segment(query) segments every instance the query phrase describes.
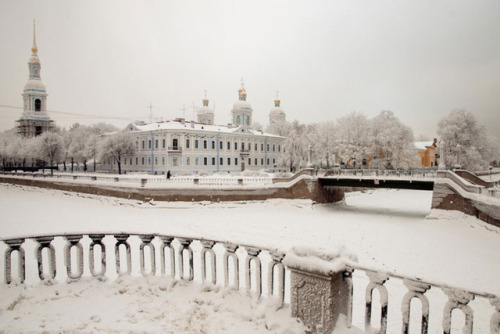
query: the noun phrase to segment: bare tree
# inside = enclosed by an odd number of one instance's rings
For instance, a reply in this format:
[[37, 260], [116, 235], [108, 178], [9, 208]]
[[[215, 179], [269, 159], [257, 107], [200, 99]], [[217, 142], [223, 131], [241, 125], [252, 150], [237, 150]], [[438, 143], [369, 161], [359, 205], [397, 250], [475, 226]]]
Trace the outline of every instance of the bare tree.
[[104, 140], [101, 147], [101, 156], [103, 160], [110, 159], [116, 163], [118, 167], [118, 173], [121, 174], [121, 163], [124, 158], [135, 153], [135, 144], [133, 138], [128, 134], [124, 132], [118, 132], [118, 133], [106, 136]]

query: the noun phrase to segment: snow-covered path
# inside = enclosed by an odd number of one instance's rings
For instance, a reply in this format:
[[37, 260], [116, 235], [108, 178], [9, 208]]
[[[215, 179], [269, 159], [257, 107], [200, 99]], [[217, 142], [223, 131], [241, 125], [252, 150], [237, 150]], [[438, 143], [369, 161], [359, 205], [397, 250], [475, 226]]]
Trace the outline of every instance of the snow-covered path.
[[[244, 203], [189, 203], [141, 202], [0, 184], [0, 209], [3, 215], [0, 224], [1, 238], [31, 234], [45, 234], [67, 232], [121, 231], [147, 233], [151, 232], [230, 240], [235, 242], [282, 248], [286, 250], [298, 244], [327, 249], [343, 244], [358, 255], [360, 264], [381, 269], [470, 289], [490, 292], [500, 295], [500, 231], [462, 213], [450, 211], [430, 211], [431, 191], [380, 190], [364, 193], [350, 193], [343, 204], [313, 205], [309, 200], [274, 200]], [[257, 307], [242, 317], [257, 319], [249, 322], [257, 332], [270, 323]], [[229, 324], [220, 319], [233, 316], [225, 314], [213, 321], [222, 321], [219, 331]], [[89, 319], [85, 323], [88, 328], [102, 328]], [[132, 319], [136, 322], [147, 321], [151, 314]], [[292, 328], [277, 322], [275, 329]], [[71, 295], [79, 288], [75, 287], [57, 288], [62, 291], [72, 288]], [[3, 277], [3, 256], [0, 260], [0, 273]], [[133, 283], [133, 289], [139, 289], [140, 283]], [[205, 317], [214, 316], [218, 311], [210, 312]], [[221, 297], [216, 297], [215, 304], [219, 305]], [[78, 329], [73, 322], [68, 328]], [[189, 305], [196, 304], [194, 296]], [[158, 326], [153, 331], [163, 331]], [[0, 253], [6, 248], [1, 244]], [[31, 295], [35, 301], [36, 292]], [[29, 302], [23, 310], [29, 309]], [[199, 311], [199, 305], [192, 310]], [[113, 286], [109, 289], [120, 289]]]

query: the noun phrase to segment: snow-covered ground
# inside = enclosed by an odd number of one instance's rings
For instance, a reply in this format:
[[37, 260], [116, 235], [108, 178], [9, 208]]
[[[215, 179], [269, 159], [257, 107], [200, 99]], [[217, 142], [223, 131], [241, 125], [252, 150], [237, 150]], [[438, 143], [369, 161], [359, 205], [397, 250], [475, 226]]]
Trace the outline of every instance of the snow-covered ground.
[[[230, 240], [235, 242], [285, 249], [300, 245], [328, 249], [343, 244], [351, 251], [357, 254], [360, 264], [396, 273], [500, 295], [500, 230], [485, 224], [475, 218], [453, 211], [430, 210], [432, 193], [423, 191], [387, 190], [350, 193], [343, 204], [314, 205], [309, 200], [273, 200], [243, 203], [221, 203], [143, 202], [0, 184], [1, 238], [21, 235], [69, 232], [121, 231], [147, 233], [160, 233]], [[25, 287], [0, 285], [2, 300], [0, 306], [0, 330], [5, 329], [10, 332], [50, 330], [103, 331], [111, 329], [119, 330], [199, 333], [198, 326], [204, 325], [207, 333], [232, 332], [262, 332], [269, 328], [271, 332], [300, 332], [301, 328], [294, 321], [283, 316], [289, 309], [274, 313], [271, 305], [255, 303], [248, 299], [239, 300], [226, 290], [182, 283], [175, 284], [154, 279], [150, 282], [136, 278], [119, 283], [86, 281], [70, 284], [60, 283], [53, 286], [41, 286], [32, 282]], [[0, 275], [4, 275], [3, 256], [0, 260]], [[437, 308], [436, 322], [442, 313], [442, 305]], [[400, 298], [392, 308], [396, 311], [400, 308]], [[358, 290], [358, 294], [364, 294], [364, 287]], [[1, 253], [6, 246], [0, 245]], [[241, 303], [236, 308], [232, 303]], [[485, 314], [486, 322], [490, 314]]]

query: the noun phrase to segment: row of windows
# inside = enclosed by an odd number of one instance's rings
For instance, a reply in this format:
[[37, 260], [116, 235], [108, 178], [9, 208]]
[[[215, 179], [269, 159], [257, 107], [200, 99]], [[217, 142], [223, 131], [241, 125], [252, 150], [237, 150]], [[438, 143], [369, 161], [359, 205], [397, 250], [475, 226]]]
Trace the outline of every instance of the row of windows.
[[[213, 140], [210, 141], [206, 140], [202, 141], [203, 149], [208, 149], [209, 147], [214, 151], [216, 147], [216, 142]], [[266, 148], [269, 153], [272, 147], [272, 152], [281, 152], [281, 148], [279, 144], [278, 145], [274, 144], [267, 144]], [[172, 141], [172, 148], [175, 150], [179, 148], [179, 140], [174, 138]], [[246, 147], [244, 141], [241, 145], [241, 150], [245, 150], [245, 148], [250, 151], [253, 145], [249, 144]], [[199, 149], [200, 145], [200, 141], [198, 139], [194, 139], [194, 149]], [[191, 144], [190, 139], [186, 139], [185, 146], [186, 149], [189, 149]], [[152, 149], [152, 141], [151, 139], [147, 141], [147, 149]], [[161, 148], [164, 149], [166, 148], [166, 139], [162, 139], [161, 144]], [[159, 141], [157, 138], [154, 142], [155, 149], [159, 149]], [[224, 149], [224, 141], [219, 141], [219, 149], [222, 150]], [[146, 140], [142, 140], [141, 147], [143, 150], [146, 149]], [[226, 144], [227, 150], [231, 150], [231, 142], [227, 140]], [[234, 150], [238, 150], [238, 141], [233, 143]], [[264, 145], [262, 142], [260, 145], [260, 151], [264, 153]], [[254, 145], [254, 151], [258, 151], [259, 146], [256, 142]], [[139, 149], [139, 141], [136, 141], [136, 148]]]
[[[257, 166], [259, 165], [264, 166], [265, 158], [247, 158], [247, 161], [243, 158], [240, 160], [237, 158], [226, 157], [228, 158], [219, 157], [219, 165], [223, 166], [225, 161], [228, 166], [230, 166], [233, 160], [234, 165], [238, 165], [239, 161], [243, 162], [247, 162], [250, 167], [253, 159], [253, 165]], [[136, 157], [134, 158], [124, 159], [124, 165], [133, 165], [135, 159], [135, 165], [151, 165], [151, 157]], [[200, 165], [200, 157], [194, 157], [193, 159], [190, 157], [185, 157], [185, 165], [190, 166], [192, 161], [194, 164], [192, 165]], [[207, 157], [203, 157], [203, 165], [208, 166], [208, 165], [215, 166], [216, 164], [216, 157], [211, 157], [210, 159]], [[178, 157], [172, 157], [172, 166], [178, 166], [182, 164], [182, 160]], [[164, 167], [166, 164], [166, 157], [161, 157], [161, 160], [157, 157], [154, 157], [154, 164], [158, 165], [159, 160]], [[277, 163], [275, 158], [267, 158], [267, 165], [269, 165], [271, 160], [273, 165]]]

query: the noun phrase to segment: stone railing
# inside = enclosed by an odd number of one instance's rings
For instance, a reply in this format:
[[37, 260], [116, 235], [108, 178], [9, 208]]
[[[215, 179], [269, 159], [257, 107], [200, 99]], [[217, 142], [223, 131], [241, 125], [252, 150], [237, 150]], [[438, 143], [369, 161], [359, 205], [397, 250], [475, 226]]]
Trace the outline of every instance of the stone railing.
[[[464, 333], [472, 333], [475, 328], [473, 311], [469, 304], [474, 298], [487, 300], [492, 304], [481, 317], [491, 317], [487, 327], [481, 327], [476, 332], [498, 333], [500, 326], [500, 299], [492, 294], [461, 289], [364, 267], [342, 257], [305, 254], [297, 254], [294, 249], [286, 254], [280, 250], [219, 240], [159, 234], [133, 234], [121, 233], [105, 233], [41, 235], [3, 239], [5, 284], [18, 284], [40, 280], [51, 284], [57, 279], [64, 279], [68, 282], [77, 281], [86, 275], [101, 280], [112, 279], [123, 275], [156, 276], [168, 276], [175, 279], [210, 283], [245, 291], [259, 297], [266, 296], [273, 299], [280, 306], [289, 301], [293, 317], [299, 317], [312, 333], [330, 333], [334, 327], [360, 325], [352, 320], [357, 316], [355, 296], [365, 294], [362, 304], [364, 325], [367, 332], [387, 333], [396, 330], [407, 334], [413, 322], [420, 322], [420, 333], [428, 333], [430, 314], [429, 300], [426, 294], [428, 290], [440, 290], [448, 297], [440, 304], [443, 333], [449, 333], [457, 309], [461, 311], [465, 317]], [[391, 291], [386, 281], [400, 280], [407, 290], [396, 306], [389, 305]], [[372, 327], [372, 315], [376, 313], [373, 297], [376, 289], [380, 299], [380, 324], [378, 330]], [[389, 312], [401, 306], [399, 321]], [[414, 310], [412, 299], [421, 300], [421, 310]], [[35, 258], [26, 257], [26, 250], [34, 250]], [[366, 274], [368, 281], [359, 277], [358, 272]], [[431, 317], [440, 317], [438, 312]]]
[[436, 170], [415, 169], [409, 170], [395, 170], [373, 169], [333, 169], [325, 173], [324, 177], [333, 176], [358, 177], [373, 177], [382, 178], [386, 177], [409, 178], [428, 179], [432, 179], [436, 178]]

